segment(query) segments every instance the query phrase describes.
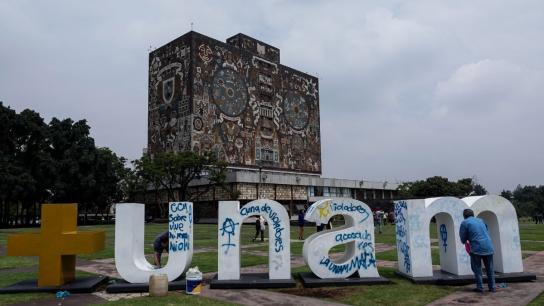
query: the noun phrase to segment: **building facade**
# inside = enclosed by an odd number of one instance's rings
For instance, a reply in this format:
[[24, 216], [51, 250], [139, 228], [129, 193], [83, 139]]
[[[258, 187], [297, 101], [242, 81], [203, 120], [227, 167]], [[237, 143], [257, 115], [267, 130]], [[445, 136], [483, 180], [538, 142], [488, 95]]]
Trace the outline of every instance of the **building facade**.
[[190, 32], [149, 53], [148, 150], [151, 154], [166, 150], [180, 151], [191, 150], [197, 152], [212, 151], [231, 166], [243, 168], [283, 170], [304, 173], [321, 174], [321, 161], [318, 78], [280, 64], [280, 50], [243, 34], [238, 34], [222, 42], [195, 32]]
[[[222, 42], [192, 31], [149, 53], [148, 150], [150, 154], [170, 150], [175, 151], [214, 152], [230, 166], [225, 187], [209, 186], [206, 178], [191, 182], [190, 191], [194, 196], [196, 218], [215, 217], [217, 213], [217, 202], [223, 200], [234, 200], [232, 194], [238, 194], [236, 199], [243, 203], [260, 198], [272, 199], [284, 204], [292, 216], [299, 209], [323, 197], [346, 197], [358, 199], [372, 206], [388, 209], [397, 194], [397, 185], [385, 182], [378, 182], [322, 178], [319, 97], [318, 78], [280, 64], [280, 49], [240, 33]], [[155, 199], [141, 199], [146, 202], [168, 201], [155, 191]]]

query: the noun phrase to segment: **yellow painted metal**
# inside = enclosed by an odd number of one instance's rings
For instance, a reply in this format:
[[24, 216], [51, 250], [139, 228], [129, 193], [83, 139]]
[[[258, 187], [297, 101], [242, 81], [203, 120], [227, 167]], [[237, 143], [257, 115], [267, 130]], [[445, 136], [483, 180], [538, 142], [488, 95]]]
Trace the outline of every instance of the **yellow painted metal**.
[[77, 232], [77, 204], [43, 204], [41, 215], [41, 232], [37, 233], [28, 233], [9, 235], [7, 243], [7, 256], [39, 256], [39, 271], [38, 286], [59, 286], [64, 284], [73, 280], [75, 276], [75, 259], [76, 254], [92, 253], [104, 249], [105, 245], [105, 231], [93, 231]]

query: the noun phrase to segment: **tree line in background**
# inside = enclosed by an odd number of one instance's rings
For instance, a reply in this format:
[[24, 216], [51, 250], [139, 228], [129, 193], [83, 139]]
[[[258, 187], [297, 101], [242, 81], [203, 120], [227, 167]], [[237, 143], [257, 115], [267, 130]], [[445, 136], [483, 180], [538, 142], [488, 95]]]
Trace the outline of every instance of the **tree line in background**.
[[513, 203], [516, 208], [517, 213], [519, 217], [530, 217], [534, 219], [540, 218], [541, 221], [544, 214], [544, 186], [524, 186], [518, 185], [514, 191], [504, 190], [501, 192], [501, 196], [508, 199]]
[[[191, 152], [158, 154], [152, 157], [146, 154], [142, 158], [132, 162], [133, 167], [127, 167], [127, 160], [118, 156], [109, 149], [96, 146], [94, 140], [90, 135], [90, 127], [84, 119], [76, 122], [68, 118], [63, 120], [54, 118], [47, 124], [37, 112], [27, 109], [19, 113], [0, 103], [0, 227], [37, 225], [41, 203], [79, 203], [79, 213], [84, 215], [85, 221], [88, 214], [103, 215], [107, 212], [111, 204], [124, 201], [133, 201], [137, 194], [146, 194], [148, 190], [164, 189], [168, 196], [168, 201], [189, 200], [199, 194], [188, 194], [189, 183], [196, 179], [205, 179], [208, 185], [215, 184], [224, 186], [226, 164], [217, 161], [212, 154], [197, 155]], [[160, 216], [165, 216], [166, 212], [161, 208]]]
[[107, 148], [96, 148], [93, 138], [89, 136], [90, 128], [84, 119], [76, 122], [70, 119], [61, 120], [54, 118], [48, 123], [36, 112], [26, 109], [19, 113], [0, 103], [0, 226], [33, 225], [39, 219], [40, 203], [80, 203], [80, 210], [102, 212], [107, 208], [107, 204], [123, 198], [118, 183], [125, 173], [124, 160]]
[[[86, 220], [88, 214], [104, 215], [113, 203], [140, 201], [158, 204], [156, 216], [165, 218], [168, 214], [164, 203], [171, 201], [188, 201], [195, 200], [214, 186], [230, 193], [231, 198], [238, 198], [239, 193], [228, 189], [225, 184], [226, 176], [226, 163], [217, 160], [216, 155], [211, 153], [198, 154], [191, 152], [145, 154], [139, 159], [132, 161], [129, 167], [126, 159], [118, 156], [109, 149], [96, 146], [94, 140], [90, 135], [90, 127], [84, 119], [76, 122], [68, 118], [63, 120], [55, 118], [46, 124], [37, 112], [26, 109], [19, 113], [6, 106], [0, 100], [0, 227], [35, 225], [38, 221], [41, 203], [79, 203], [79, 212]], [[471, 178], [464, 178], [454, 182], [438, 175], [427, 179], [404, 183], [399, 186], [399, 198], [406, 199], [452, 196], [461, 198], [472, 195], [486, 195], [486, 189]], [[500, 195], [513, 202], [519, 216], [535, 217], [544, 213], [544, 186], [519, 186], [513, 191], [503, 191]], [[190, 183], [201, 179], [198, 189], [189, 189]]]
[[487, 190], [481, 185], [471, 178], [465, 178], [461, 179], [456, 182], [450, 181], [446, 178], [438, 176], [434, 176], [423, 180], [402, 183], [398, 188], [399, 192], [399, 197], [403, 199], [416, 199], [436, 197], [447, 196], [451, 196], [461, 198], [474, 195], [483, 195], [487, 194]]
[[[468, 196], [475, 196], [488, 194], [486, 189], [471, 178], [465, 178], [461, 179], [456, 182], [450, 181], [446, 178], [438, 176], [427, 178], [428, 179], [404, 183], [399, 186], [399, 198], [406, 199], [426, 198], [444, 196], [451, 196], [461, 198]], [[544, 186], [522, 186], [518, 185], [514, 191], [503, 190], [500, 195], [512, 202], [517, 211], [518, 217], [529, 217], [533, 218], [539, 215], [544, 215]]]

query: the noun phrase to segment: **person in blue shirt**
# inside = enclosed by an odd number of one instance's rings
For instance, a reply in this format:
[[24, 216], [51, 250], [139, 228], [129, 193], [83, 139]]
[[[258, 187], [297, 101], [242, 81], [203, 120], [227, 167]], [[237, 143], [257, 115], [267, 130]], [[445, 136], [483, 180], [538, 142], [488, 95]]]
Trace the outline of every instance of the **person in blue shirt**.
[[493, 258], [494, 250], [492, 242], [488, 232], [487, 226], [482, 219], [474, 217], [474, 212], [470, 209], [464, 209], [463, 214], [464, 220], [461, 224], [459, 233], [462, 244], [470, 243], [470, 248], [471, 268], [475, 276], [477, 287], [473, 290], [479, 293], [483, 292], [482, 269], [482, 261], [483, 261], [487, 274], [488, 287], [490, 292], [495, 292], [495, 279], [493, 267]]

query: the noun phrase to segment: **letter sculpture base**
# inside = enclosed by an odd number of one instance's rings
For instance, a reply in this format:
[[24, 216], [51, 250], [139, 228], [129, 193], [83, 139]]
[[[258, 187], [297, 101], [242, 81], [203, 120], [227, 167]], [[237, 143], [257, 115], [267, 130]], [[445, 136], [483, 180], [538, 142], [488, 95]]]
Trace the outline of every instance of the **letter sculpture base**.
[[[110, 285], [106, 287], [106, 293], [136, 293], [149, 292], [149, 283], [130, 283], [123, 280], [117, 280], [116, 283]], [[175, 280], [168, 283], [168, 290], [172, 291], [176, 290], [183, 291], [186, 289], [186, 279], [178, 279], [180, 280]]]
[[71, 293], [92, 293], [99, 287], [108, 282], [108, 277], [104, 276], [94, 276], [90, 277], [81, 277], [60, 286], [38, 286], [37, 280], [27, 280], [16, 283], [0, 289], [0, 294], [15, 293], [46, 292], [56, 292], [61, 290], [65, 290]]
[[284, 288], [291, 288], [296, 287], [296, 283], [293, 278], [287, 279], [269, 279], [268, 273], [242, 273], [239, 280], [218, 280], [217, 275], [211, 280], [210, 285], [210, 289], [261, 289]]
[[[417, 284], [425, 284], [448, 285], [466, 285], [475, 283], [475, 279], [473, 275], [456, 275], [440, 270], [433, 270], [433, 277], [413, 277], [398, 271], [394, 272], [400, 276], [406, 278]], [[495, 283], [525, 282], [530, 282], [536, 280], [536, 274], [524, 272], [512, 273], [503, 273], [495, 272]], [[487, 277], [484, 271], [483, 276], [483, 281], [485, 287], [486, 285]]]
[[320, 278], [311, 272], [303, 272], [299, 273], [302, 283], [305, 288], [313, 288], [333, 286], [338, 287], [348, 286], [369, 285], [374, 285], [387, 284], [391, 283], [389, 279], [382, 277], [375, 277], [361, 278], [355, 275], [347, 278]]

